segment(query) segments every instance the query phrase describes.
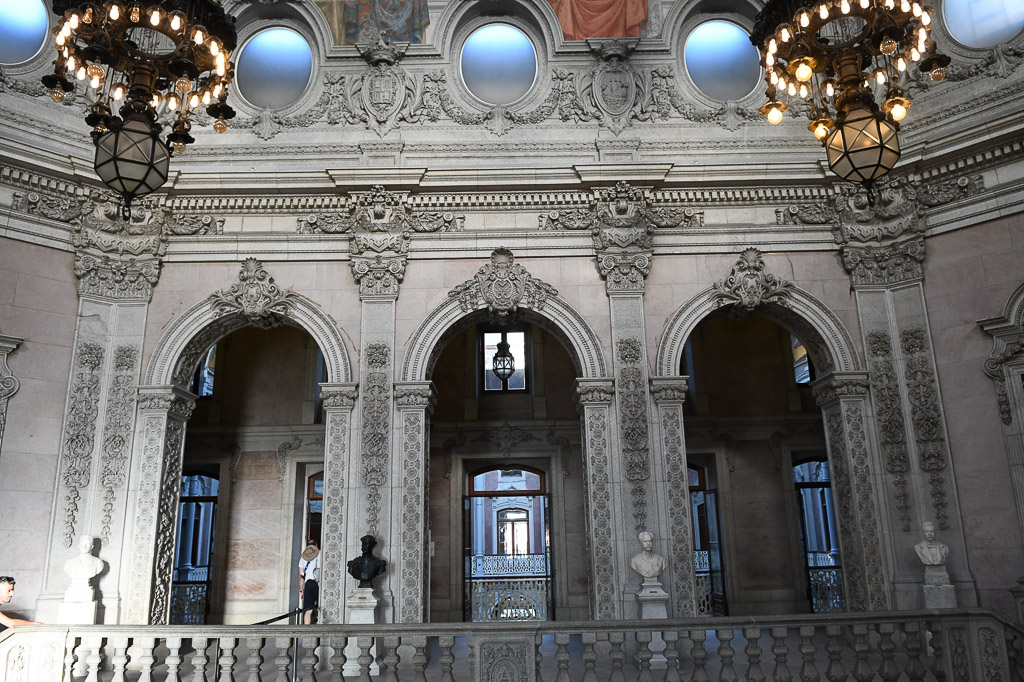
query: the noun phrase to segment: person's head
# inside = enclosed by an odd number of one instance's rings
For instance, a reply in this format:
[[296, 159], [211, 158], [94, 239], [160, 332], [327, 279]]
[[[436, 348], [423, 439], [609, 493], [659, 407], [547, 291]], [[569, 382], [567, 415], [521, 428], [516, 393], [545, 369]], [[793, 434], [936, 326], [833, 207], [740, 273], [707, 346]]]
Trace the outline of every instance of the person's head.
[[10, 576], [0, 576], [0, 604], [5, 604], [10, 602], [13, 596], [15, 584], [15, 579]]
[[79, 538], [78, 544], [79, 552], [82, 554], [91, 554], [92, 552], [94, 541], [93, 537], [89, 535], [84, 535]]
[[361, 539], [361, 549], [364, 554], [371, 553], [377, 542], [374, 536], [370, 534], [366, 534]]
[[318, 543], [316, 539], [311, 538], [307, 541], [306, 546], [311, 546], [318, 547]]
[[653, 541], [654, 537], [653, 534], [647, 531], [644, 531], [638, 534], [638, 538], [642, 546], [645, 551], [649, 551], [653, 549]]
[[931, 541], [935, 540], [935, 527], [933, 522], [927, 521], [922, 524], [922, 531], [924, 536], [926, 540]]

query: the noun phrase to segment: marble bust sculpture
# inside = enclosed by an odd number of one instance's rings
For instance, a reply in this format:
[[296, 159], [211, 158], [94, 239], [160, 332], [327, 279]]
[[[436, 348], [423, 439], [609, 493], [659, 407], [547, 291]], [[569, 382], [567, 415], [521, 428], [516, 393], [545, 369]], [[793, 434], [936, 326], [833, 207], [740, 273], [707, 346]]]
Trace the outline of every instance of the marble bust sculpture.
[[94, 539], [91, 535], [84, 535], [79, 538], [78, 545], [79, 554], [64, 563], [64, 571], [72, 579], [64, 598], [68, 601], [80, 602], [94, 600], [94, 595], [91, 580], [103, 571], [106, 562], [92, 555]]
[[658, 582], [658, 578], [666, 566], [665, 558], [653, 552], [653, 534], [647, 531], [643, 531], [637, 536], [644, 551], [633, 556], [630, 562], [631, 568], [643, 577], [645, 583]]
[[919, 559], [925, 567], [925, 585], [949, 585], [949, 577], [945, 565], [948, 557], [949, 547], [936, 539], [934, 522], [923, 522], [922, 527], [924, 539], [915, 545], [914, 549]]

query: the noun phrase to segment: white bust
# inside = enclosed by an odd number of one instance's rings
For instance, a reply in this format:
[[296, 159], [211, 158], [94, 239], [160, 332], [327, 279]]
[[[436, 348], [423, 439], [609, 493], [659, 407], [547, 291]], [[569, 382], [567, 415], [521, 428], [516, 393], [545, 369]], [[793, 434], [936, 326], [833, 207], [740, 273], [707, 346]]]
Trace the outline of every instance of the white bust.
[[65, 562], [64, 571], [72, 579], [64, 598], [69, 601], [94, 601], [94, 595], [91, 583], [92, 579], [101, 573], [105, 566], [105, 562], [92, 554], [94, 538], [88, 535], [84, 535], [79, 538], [78, 545], [79, 554]]
[[643, 577], [645, 583], [658, 582], [657, 579], [666, 567], [666, 561], [664, 557], [653, 552], [653, 534], [647, 531], [643, 531], [637, 536], [644, 551], [633, 556], [630, 562], [631, 568]]
[[947, 545], [936, 540], [934, 523], [925, 521], [922, 525], [922, 531], [925, 539], [914, 546], [915, 551], [921, 562], [926, 566], [944, 566], [947, 560], [949, 550]]

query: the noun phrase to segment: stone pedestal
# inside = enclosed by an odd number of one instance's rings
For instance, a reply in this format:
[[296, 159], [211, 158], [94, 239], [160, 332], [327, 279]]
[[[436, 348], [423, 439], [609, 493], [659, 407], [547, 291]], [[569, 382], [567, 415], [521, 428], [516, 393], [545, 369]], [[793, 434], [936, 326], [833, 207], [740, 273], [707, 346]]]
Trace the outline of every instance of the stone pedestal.
[[[378, 601], [372, 587], [357, 587], [352, 589], [346, 601], [346, 624], [375, 624]], [[360, 654], [360, 650], [354, 638], [350, 638], [345, 649], [346, 662], [343, 669], [343, 675], [346, 677], [359, 675], [359, 667], [358, 658]], [[378, 675], [378, 667], [375, 662], [370, 669], [370, 675]], [[375, 656], [375, 646], [370, 653]]]
[[957, 602], [956, 589], [950, 582], [947, 570], [944, 565], [925, 565], [925, 580], [922, 586], [924, 598], [924, 605], [926, 609], [945, 608], [957, 608]]
[[[661, 619], [668, 619], [667, 606], [669, 595], [662, 587], [660, 581], [654, 580], [645, 580], [636, 594], [636, 598], [640, 607], [640, 618], [644, 620]], [[663, 653], [666, 645], [660, 633], [654, 631], [649, 647], [653, 654], [650, 662], [651, 668], [657, 670], [666, 668], [667, 660]]]
[[59, 605], [58, 616], [58, 623], [64, 625], [89, 625], [96, 624], [99, 604], [95, 599], [95, 593], [91, 587], [84, 588], [69, 588], [65, 593], [64, 601]]

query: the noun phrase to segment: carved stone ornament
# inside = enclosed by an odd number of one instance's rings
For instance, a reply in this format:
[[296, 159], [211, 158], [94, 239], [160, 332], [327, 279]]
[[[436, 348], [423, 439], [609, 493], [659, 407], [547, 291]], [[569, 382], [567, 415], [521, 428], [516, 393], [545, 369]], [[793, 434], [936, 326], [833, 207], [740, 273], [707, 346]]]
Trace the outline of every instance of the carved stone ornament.
[[327, 386], [322, 385], [321, 393], [320, 393], [322, 404], [325, 410], [337, 409], [341, 410], [352, 409], [355, 405], [358, 394], [356, 385], [346, 386], [331, 385]]
[[425, 382], [417, 385], [413, 385], [408, 383], [402, 384], [396, 384], [395, 391], [395, 396], [396, 402], [399, 408], [420, 408], [428, 412], [431, 412], [436, 402], [436, 392], [429, 382]]
[[919, 235], [884, 246], [845, 246], [842, 250], [842, 258], [845, 269], [849, 272], [854, 285], [886, 285], [902, 283], [922, 278], [923, 274], [922, 266], [925, 256], [925, 244], [923, 236]]
[[6, 422], [7, 408], [10, 399], [16, 394], [20, 387], [20, 382], [13, 374], [8, 365], [7, 359], [9, 354], [18, 348], [24, 339], [0, 334], [0, 445], [2, 445]]
[[298, 233], [324, 233], [335, 234], [359, 232], [370, 232], [398, 234], [403, 233], [459, 232], [464, 230], [464, 216], [448, 212], [415, 210], [407, 192], [394, 192], [386, 190], [383, 185], [375, 185], [367, 192], [350, 192], [348, 200], [342, 209], [308, 214], [298, 219]]
[[387, 258], [377, 255], [370, 258], [353, 257], [350, 262], [350, 267], [354, 278], [360, 287], [360, 299], [376, 298], [395, 299], [399, 295], [400, 284], [404, 278], [407, 260], [404, 255]]
[[291, 316], [293, 301], [297, 295], [290, 291], [283, 291], [275, 284], [274, 280], [264, 268], [262, 262], [254, 258], [247, 258], [242, 264], [239, 274], [239, 281], [228, 289], [213, 293], [209, 298], [219, 316], [224, 316], [239, 313], [252, 324], [261, 328], [268, 329], [282, 324], [283, 318]]
[[610, 379], [588, 379], [584, 380], [578, 380], [574, 386], [577, 403], [580, 410], [587, 405], [610, 405], [614, 397], [614, 382]]
[[688, 382], [686, 377], [650, 377], [649, 381], [651, 393], [656, 403], [660, 404], [672, 402], [684, 402], [687, 396], [688, 386]]
[[100, 394], [100, 372], [104, 361], [105, 351], [101, 345], [92, 341], [83, 341], [77, 348], [65, 418], [64, 433], [60, 465], [60, 481], [64, 494], [63, 546], [70, 549], [74, 541], [79, 509], [80, 491], [87, 488], [91, 480]]
[[512, 426], [506, 421], [503, 425], [482, 434], [472, 441], [492, 445], [506, 457], [521, 444], [540, 439], [536, 435], [517, 426]]
[[793, 284], [766, 272], [766, 265], [759, 250], [755, 248], [748, 248], [743, 251], [726, 279], [713, 285], [712, 299], [716, 308], [727, 305], [734, 305], [746, 312], [750, 312], [767, 303], [775, 303], [784, 305], [793, 292]]
[[96, 255], [79, 251], [75, 257], [74, 271], [77, 278], [79, 294], [117, 300], [140, 300], [149, 301], [152, 296], [152, 288], [158, 281], [161, 267], [159, 259], [141, 259], [129, 258], [125, 260], [115, 257]]
[[100, 485], [104, 488], [100, 538], [105, 545], [111, 541], [116, 500], [127, 480], [131, 438], [135, 423], [135, 403], [140, 348], [130, 345], [117, 346], [114, 354], [113, 371], [110, 377], [106, 405], [106, 414], [102, 436]]
[[904, 532], [911, 531], [910, 500], [907, 475], [910, 470], [910, 461], [907, 448], [905, 424], [898, 379], [895, 368], [891, 339], [887, 331], [873, 330], [866, 335], [868, 363], [871, 370], [871, 382], [878, 428], [878, 435], [885, 469], [891, 475], [896, 501], [896, 508], [900, 515], [901, 527]]
[[162, 388], [139, 387], [137, 406], [138, 412], [165, 412], [179, 421], [188, 421], [195, 406], [195, 399], [176, 393], [171, 393]]
[[595, 116], [601, 125], [617, 135], [630, 123], [641, 103], [640, 96], [644, 91], [644, 81], [628, 59], [637, 42], [615, 39], [606, 41], [592, 41], [591, 48], [601, 61], [582, 82], [582, 92], [585, 98], [589, 96]]
[[386, 41], [383, 34], [379, 34], [377, 43], [357, 45], [361, 55], [367, 60], [369, 67], [358, 80], [358, 84], [353, 93], [362, 109], [360, 117], [365, 119], [368, 128], [382, 138], [398, 124], [398, 116], [416, 89], [413, 79], [397, 64], [409, 45], [403, 43], [391, 44]]
[[479, 653], [478, 674], [473, 677], [480, 680], [491, 680], [495, 682], [535, 682], [536, 667], [533, 662], [535, 657], [533, 642], [521, 638], [510, 640], [496, 637], [496, 641], [482, 641], [477, 644]]
[[522, 265], [515, 263], [512, 251], [504, 247], [500, 247], [491, 253], [490, 263], [481, 267], [473, 278], [453, 288], [448, 294], [449, 298], [457, 299], [462, 310], [467, 312], [473, 310], [482, 302], [486, 304], [488, 312], [496, 322], [503, 324], [514, 320], [519, 306], [541, 311], [549, 298], [557, 296], [557, 289], [531, 276]]
[[599, 272], [606, 282], [606, 288], [609, 293], [634, 292], [643, 292], [645, 288], [645, 278], [649, 273], [653, 252], [642, 252], [607, 254], [598, 255], [597, 264]]

